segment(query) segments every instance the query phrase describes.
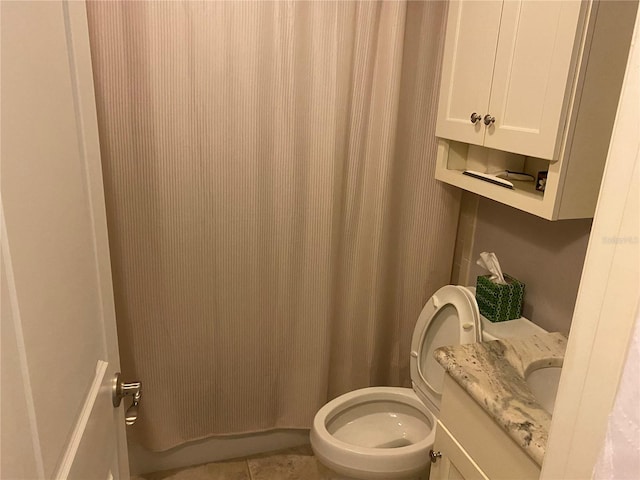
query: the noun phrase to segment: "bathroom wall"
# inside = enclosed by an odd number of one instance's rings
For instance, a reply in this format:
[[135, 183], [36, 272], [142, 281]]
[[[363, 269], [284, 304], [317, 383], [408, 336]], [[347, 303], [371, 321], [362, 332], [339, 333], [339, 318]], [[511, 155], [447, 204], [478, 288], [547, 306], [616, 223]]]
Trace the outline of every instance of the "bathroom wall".
[[473, 259], [472, 259], [479, 197], [464, 190], [462, 193], [456, 238], [456, 244], [454, 250], [454, 256], [452, 268], [451, 283], [461, 285], [470, 285], [469, 280], [469, 273]]
[[495, 252], [505, 272], [517, 278], [526, 284], [523, 315], [547, 330], [568, 333], [570, 326], [591, 228], [592, 219], [568, 220], [551, 222], [484, 198], [465, 192], [461, 212], [452, 278], [455, 283], [475, 285], [475, 278], [485, 272], [474, 263], [482, 250]]

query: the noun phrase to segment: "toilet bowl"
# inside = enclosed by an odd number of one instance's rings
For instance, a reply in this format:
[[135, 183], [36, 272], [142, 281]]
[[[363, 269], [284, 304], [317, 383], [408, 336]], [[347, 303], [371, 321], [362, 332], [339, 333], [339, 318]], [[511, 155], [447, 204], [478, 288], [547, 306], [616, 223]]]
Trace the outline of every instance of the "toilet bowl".
[[[442, 346], [469, 343], [480, 341], [484, 318], [480, 316], [473, 289], [449, 285], [438, 290], [425, 305], [416, 323], [411, 343], [410, 366], [413, 388], [387, 387], [370, 387], [349, 392], [327, 403], [316, 413], [310, 435], [310, 442], [315, 455], [321, 463], [345, 479], [373, 480], [378, 479], [427, 479], [429, 472], [429, 451], [433, 446], [445, 372], [433, 357], [434, 350]], [[503, 327], [506, 333], [502, 336], [499, 328], [494, 328], [489, 340], [510, 336], [509, 331], [516, 328], [518, 334], [538, 333], [543, 330], [522, 317], [514, 327]]]
[[316, 457], [323, 464], [346, 478], [389, 479], [418, 477], [426, 466], [425, 462], [435, 437], [435, 417], [410, 388], [388, 387], [370, 387], [347, 393], [331, 401], [321, 408], [316, 415], [311, 433], [311, 443]]

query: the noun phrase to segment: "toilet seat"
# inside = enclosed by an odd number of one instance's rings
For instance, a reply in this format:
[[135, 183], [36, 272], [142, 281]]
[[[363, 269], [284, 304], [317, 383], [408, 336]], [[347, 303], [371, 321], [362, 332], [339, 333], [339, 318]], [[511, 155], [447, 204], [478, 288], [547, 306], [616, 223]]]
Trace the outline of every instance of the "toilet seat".
[[480, 316], [477, 304], [471, 293], [465, 287], [448, 285], [439, 289], [429, 300], [425, 305], [416, 323], [413, 334], [411, 346], [410, 369], [413, 387], [417, 395], [430, 409], [437, 417], [439, 413], [445, 372], [432, 355], [437, 348], [442, 346], [472, 343], [480, 341]]

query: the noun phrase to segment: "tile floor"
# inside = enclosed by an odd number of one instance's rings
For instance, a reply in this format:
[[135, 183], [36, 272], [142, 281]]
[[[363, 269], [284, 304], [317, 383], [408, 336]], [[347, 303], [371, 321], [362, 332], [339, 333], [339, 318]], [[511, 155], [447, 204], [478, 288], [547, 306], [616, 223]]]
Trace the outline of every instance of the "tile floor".
[[197, 466], [151, 473], [133, 477], [132, 480], [333, 480], [335, 477], [317, 461], [312, 452], [310, 446], [303, 446], [276, 452], [266, 453], [245, 458], [218, 462]]

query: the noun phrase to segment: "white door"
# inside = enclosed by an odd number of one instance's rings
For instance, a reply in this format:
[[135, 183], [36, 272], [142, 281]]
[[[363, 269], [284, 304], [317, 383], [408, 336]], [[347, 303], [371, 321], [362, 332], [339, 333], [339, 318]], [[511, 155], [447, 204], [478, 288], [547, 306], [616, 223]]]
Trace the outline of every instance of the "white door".
[[99, 149], [85, 5], [75, 1], [25, 2], [0, 2], [1, 41], [1, 158], [0, 169], [1, 207], [1, 424], [0, 475], [1, 479], [67, 478], [90, 479], [129, 478], [123, 407], [113, 408], [111, 399], [112, 379], [119, 365]]
[[556, 159], [562, 135], [559, 127], [565, 124], [564, 117], [570, 90], [574, 62], [574, 46], [580, 44], [575, 40], [582, 32], [581, 14], [588, 4], [579, 0], [523, 1], [504, 1], [489, 106], [487, 113], [495, 119], [495, 123], [487, 127], [483, 145], [492, 148], [547, 159]]
[[503, 4], [502, 0], [469, 0], [450, 2], [446, 30], [446, 36], [443, 59], [436, 132], [436, 136], [482, 146], [486, 129], [481, 119], [472, 123], [471, 115], [475, 113], [480, 118], [486, 114], [489, 103], [494, 62]]

